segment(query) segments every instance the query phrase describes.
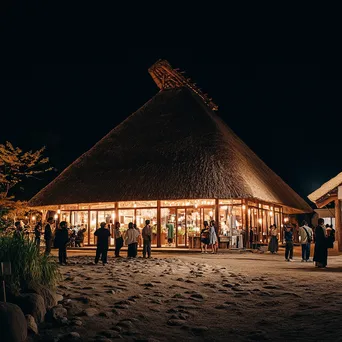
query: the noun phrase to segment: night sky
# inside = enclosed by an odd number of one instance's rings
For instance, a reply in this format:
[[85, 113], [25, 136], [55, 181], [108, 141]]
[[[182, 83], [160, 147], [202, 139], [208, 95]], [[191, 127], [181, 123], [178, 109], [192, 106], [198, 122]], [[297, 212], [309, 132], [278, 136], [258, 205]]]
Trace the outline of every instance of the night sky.
[[304, 198], [323, 183], [342, 171], [340, 126], [335, 122], [341, 115], [341, 81], [335, 76], [333, 68], [326, 65], [308, 64], [232, 64], [219, 62], [214, 53], [180, 48], [138, 48], [121, 50], [119, 61], [113, 60], [112, 64], [103, 64], [100, 59], [92, 64], [49, 64], [19, 63], [10, 65], [0, 82], [1, 90], [1, 144], [7, 140], [24, 149], [36, 149], [46, 145], [46, 154], [57, 171], [42, 176], [42, 180], [25, 184], [25, 191], [17, 193], [17, 198], [28, 199], [55, 177], [66, 167], [117, 125], [140, 107], [159, 91], [146, 69], [160, 58], [167, 59], [174, 68], [181, 68], [203, 91], [208, 93], [219, 107], [218, 113], [228, 125], [267, 165]]

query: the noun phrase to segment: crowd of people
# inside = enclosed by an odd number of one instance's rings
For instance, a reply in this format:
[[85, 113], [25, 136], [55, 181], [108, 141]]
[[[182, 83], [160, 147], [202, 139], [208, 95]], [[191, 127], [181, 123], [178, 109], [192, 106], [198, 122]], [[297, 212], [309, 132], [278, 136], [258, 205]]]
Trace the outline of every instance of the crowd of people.
[[[146, 220], [145, 225], [141, 233], [139, 228], [132, 222], [128, 223], [128, 228], [124, 234], [121, 231], [119, 222], [109, 224], [102, 222], [94, 234], [96, 238], [97, 244], [95, 263], [98, 264], [100, 257], [104, 266], [107, 262], [107, 257], [111, 236], [115, 241], [115, 257], [120, 257], [120, 251], [124, 244], [127, 246], [127, 256], [134, 259], [137, 255], [139, 238], [143, 240], [143, 249], [142, 256], [150, 258], [151, 254], [152, 228], [150, 224], [150, 220]], [[34, 237], [36, 245], [40, 247], [42, 234], [44, 234], [45, 246], [45, 255], [50, 255], [52, 247], [59, 249], [59, 263], [64, 266], [67, 262], [67, 246], [76, 247], [82, 247], [86, 230], [83, 226], [77, 231], [73, 228], [68, 228], [68, 224], [65, 220], [56, 225], [53, 217], [49, 217], [43, 231], [41, 221], [37, 222], [34, 231]], [[298, 233], [300, 238], [302, 262], [309, 262], [314, 261], [316, 267], [323, 268], [327, 266], [328, 249], [333, 247], [335, 239], [335, 230], [332, 225], [324, 224], [324, 219], [320, 218], [317, 226], [314, 230], [304, 220], [298, 230]], [[218, 250], [218, 239], [215, 226], [215, 221], [213, 220], [209, 223], [205, 220], [200, 234], [201, 248], [201, 253], [207, 253], [210, 246], [212, 254], [216, 254]], [[285, 260], [289, 262], [293, 260], [293, 252], [294, 244], [293, 240], [294, 227], [290, 224], [285, 224], [284, 229], [285, 251]], [[270, 238], [268, 246], [268, 251], [273, 254], [278, 253], [279, 245], [278, 237], [279, 233], [277, 226], [274, 224], [269, 227], [269, 234]], [[25, 229], [19, 220], [15, 224], [14, 236], [28, 236], [27, 229]], [[310, 259], [311, 243], [315, 243], [313, 260]], [[252, 242], [250, 248], [255, 248]]]
[[[301, 248], [301, 255], [302, 257], [301, 262], [309, 262], [314, 261], [316, 267], [323, 268], [327, 266], [328, 249], [333, 247], [335, 239], [335, 230], [332, 225], [324, 224], [324, 219], [319, 218], [317, 227], [313, 230], [306, 221], [303, 221], [299, 229], [299, 233]], [[294, 229], [292, 225], [288, 224], [284, 228], [285, 250], [285, 260], [289, 262], [293, 260], [293, 249], [294, 245], [293, 240], [293, 235]], [[275, 224], [270, 227], [270, 232], [271, 238], [267, 249], [273, 254], [278, 253], [278, 230]], [[311, 247], [313, 241], [315, 244], [313, 260], [310, 259]]]

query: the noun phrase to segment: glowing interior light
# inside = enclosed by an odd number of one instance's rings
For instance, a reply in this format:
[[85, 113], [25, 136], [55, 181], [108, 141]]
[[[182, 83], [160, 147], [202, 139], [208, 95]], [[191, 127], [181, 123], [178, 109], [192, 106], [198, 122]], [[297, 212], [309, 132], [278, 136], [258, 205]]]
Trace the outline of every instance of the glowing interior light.
[[59, 213], [61, 212], [59, 208], [57, 211], [57, 214], [61, 214]]
[[55, 213], [54, 218], [57, 219], [58, 217], [57, 213], [56, 215]]
[[244, 205], [242, 205], [242, 209], [245, 210], [246, 208], [246, 206]]
[[36, 217], [34, 216], [32, 216], [32, 221], [35, 221]]
[[273, 212], [271, 211], [270, 210], [269, 214], [272, 218], [273, 215]]
[[262, 222], [262, 219], [260, 218], [259, 217], [258, 221], [261, 225]]
[[213, 212], [211, 210], [209, 213], [210, 218], [211, 217], [213, 216]]

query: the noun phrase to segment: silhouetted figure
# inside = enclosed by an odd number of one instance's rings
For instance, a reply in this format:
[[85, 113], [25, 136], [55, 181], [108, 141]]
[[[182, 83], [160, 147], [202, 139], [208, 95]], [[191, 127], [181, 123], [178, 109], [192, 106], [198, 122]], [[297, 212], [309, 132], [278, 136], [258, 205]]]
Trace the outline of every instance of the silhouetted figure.
[[53, 217], [49, 217], [48, 219], [48, 223], [45, 226], [44, 231], [45, 247], [45, 254], [46, 256], [50, 254], [52, 245], [52, 237], [53, 237], [51, 225], [55, 222], [54, 221]]
[[67, 221], [63, 221], [59, 223], [59, 228], [56, 229], [55, 234], [55, 238], [54, 243], [55, 241], [55, 245], [59, 250], [59, 264], [62, 265], [66, 265], [67, 263], [67, 244], [69, 240], [69, 236], [67, 226]]
[[38, 248], [40, 247], [41, 236], [42, 228], [42, 223], [40, 220], [36, 225], [34, 229], [35, 238], [35, 242]]
[[97, 247], [95, 259], [95, 264], [97, 264], [101, 255], [101, 258], [103, 265], [107, 264], [107, 256], [109, 244], [110, 232], [106, 227], [106, 223], [101, 221], [100, 228], [96, 230], [94, 234], [97, 238]]
[[152, 233], [152, 229], [150, 225], [150, 220], [146, 220], [145, 223], [146, 224], [142, 231], [143, 245], [143, 257], [146, 258], [146, 253], [149, 259], [151, 256], [151, 247]]
[[122, 234], [120, 230], [120, 223], [116, 221], [113, 233], [115, 241], [115, 257], [120, 257], [120, 249], [122, 248], [123, 244], [123, 239]]
[[319, 217], [318, 221], [318, 225], [315, 230], [315, 243], [314, 256], [313, 261], [315, 261], [315, 266], [321, 268], [325, 268], [327, 265], [327, 258], [328, 254], [327, 247], [328, 249], [327, 237], [326, 228], [324, 225], [324, 219]]

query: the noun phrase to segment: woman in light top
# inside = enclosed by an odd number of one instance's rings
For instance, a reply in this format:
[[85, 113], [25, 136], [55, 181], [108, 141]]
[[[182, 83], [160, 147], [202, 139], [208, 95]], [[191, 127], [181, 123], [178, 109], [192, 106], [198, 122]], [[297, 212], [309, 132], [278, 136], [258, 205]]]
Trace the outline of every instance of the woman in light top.
[[216, 234], [214, 221], [212, 221], [210, 222], [209, 235], [209, 245], [211, 245], [212, 250], [212, 254], [216, 254], [218, 249], [218, 245], [217, 247], [218, 241], [217, 236]]
[[140, 234], [138, 230], [136, 228], [135, 230], [132, 222], [130, 222], [128, 226], [128, 228], [125, 235], [125, 241], [128, 247], [128, 257], [133, 257], [134, 259], [137, 255], [137, 240]]
[[275, 224], [274, 224], [270, 226], [270, 235], [271, 237], [269, 245], [268, 250], [273, 254], [277, 253], [278, 249], [278, 230]]

